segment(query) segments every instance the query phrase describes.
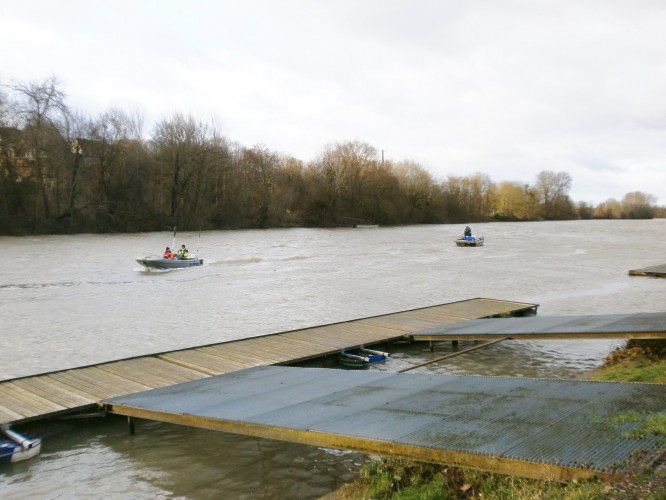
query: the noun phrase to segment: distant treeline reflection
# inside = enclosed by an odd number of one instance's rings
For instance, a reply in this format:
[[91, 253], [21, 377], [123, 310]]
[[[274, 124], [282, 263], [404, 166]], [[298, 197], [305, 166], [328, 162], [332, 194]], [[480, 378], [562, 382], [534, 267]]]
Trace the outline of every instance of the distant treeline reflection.
[[386, 161], [376, 148], [359, 140], [326, 145], [317, 158], [307, 163], [257, 144], [249, 149], [224, 137], [214, 124], [176, 113], [159, 121], [146, 139], [141, 116], [114, 109], [92, 118], [69, 109], [58, 79], [53, 76], [41, 82], [15, 83], [0, 87], [0, 234], [162, 231], [175, 225], [183, 229], [267, 228], [272, 227], [329, 227], [365, 224], [395, 225], [429, 223], [464, 223], [495, 220], [525, 221], [588, 218], [650, 218], [664, 215], [664, 209], [655, 207], [656, 197], [642, 192], [628, 192], [622, 200], [610, 199], [596, 206], [570, 200], [571, 176], [565, 172], [540, 171], [531, 185], [514, 182], [495, 183], [484, 173], [437, 179], [416, 161]]

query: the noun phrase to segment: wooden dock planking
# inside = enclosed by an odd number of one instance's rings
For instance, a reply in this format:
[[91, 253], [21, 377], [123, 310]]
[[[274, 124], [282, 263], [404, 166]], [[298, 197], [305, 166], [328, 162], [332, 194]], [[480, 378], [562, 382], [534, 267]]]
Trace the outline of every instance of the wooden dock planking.
[[86, 369], [85, 374], [87, 376], [101, 384], [109, 390], [122, 393], [130, 393], [144, 391], [146, 387], [150, 388], [151, 387], [147, 384], [135, 382], [124, 376], [120, 376], [106, 371], [97, 366], [93, 366]]
[[269, 361], [266, 358], [258, 357], [248, 353], [240, 352], [235, 349], [228, 349], [224, 345], [219, 346], [213, 346], [197, 349], [197, 352], [213, 357], [224, 363], [226, 367], [238, 367], [235, 369], [245, 369], [245, 368], [257, 366], [263, 362]]
[[197, 350], [182, 351], [160, 355], [161, 359], [172, 362], [213, 375], [217, 375], [249, 367], [253, 365], [227, 360], [218, 356], [201, 352]]
[[176, 353], [172, 354], [168, 354], [158, 355], [159, 359], [164, 360], [178, 366], [189, 368], [206, 374], [209, 376], [214, 376], [222, 374], [232, 370], [225, 371], [225, 370], [218, 368], [212, 368], [206, 365], [202, 365], [199, 361], [184, 353]]
[[293, 359], [295, 354], [279, 349], [273, 349], [267, 337], [256, 337], [240, 342], [234, 342], [206, 349], [216, 349], [227, 353], [244, 357], [249, 360], [264, 364], [267, 360], [272, 364], [284, 362], [289, 359]]
[[522, 303], [506, 301], [502, 301], [494, 299], [479, 299], [472, 304], [468, 300], [440, 306], [445, 311], [448, 316], [465, 319], [472, 319], [493, 316], [497, 316], [513, 312], [527, 311], [536, 308], [536, 305], [530, 305]]
[[534, 309], [537, 305], [481, 298], [388, 314], [238, 340], [102, 363], [95, 365], [0, 381], [0, 423], [14, 423], [42, 418], [64, 412], [84, 409], [108, 398], [140, 392], [154, 388], [164, 387], [259, 366], [292, 363], [338, 352], [344, 349], [384, 342], [405, 337], [426, 325], [444, 325], [460, 320]]
[[[133, 361], [137, 361], [146, 366], [149, 371], [159, 376], [163, 375], [172, 378], [180, 380], [197, 380], [203, 378], [206, 374], [196, 370], [176, 365], [167, 361], [160, 359], [157, 357], [142, 357], [135, 360], [128, 360], [128, 362]], [[117, 363], [125, 363], [121, 361]]]
[[95, 391], [88, 390], [88, 388], [79, 383], [70, 381], [67, 377], [63, 376], [62, 371], [36, 377], [37, 378], [62, 389], [62, 390], [70, 393], [92, 403], [97, 402], [99, 396], [93, 393]]
[[36, 407], [22, 400], [18, 395], [7, 390], [0, 389], [0, 403], [6, 411], [14, 413], [24, 418], [32, 414], [40, 413], [40, 410]]
[[65, 389], [45, 376], [43, 377], [35, 377], [31, 378], [17, 379], [15, 383], [36, 394], [49, 399], [67, 408], [96, 403], [95, 399], [88, 397], [84, 397], [70, 389]]
[[301, 359], [319, 355], [322, 350], [310, 344], [298, 341], [289, 337], [276, 337], [266, 337], [263, 342], [264, 346], [285, 357], [287, 361], [295, 358], [296, 357]]
[[[186, 382], [203, 378], [205, 374], [169, 363], [163, 360], [158, 360], [154, 358], [149, 358], [145, 359], [140, 359], [124, 361], [102, 365], [99, 368], [104, 371], [156, 388]], [[199, 375], [194, 377], [187, 372], [189, 372]], [[156, 365], [155, 362], [165, 366]]]
[[331, 350], [336, 350], [343, 349], [349, 345], [342, 340], [336, 337], [332, 337], [333, 333], [323, 327], [324, 329], [320, 331], [295, 331], [288, 334], [292, 338], [309, 342], [313, 344], [319, 345], [324, 352], [327, 352]]
[[[79, 388], [97, 398], [104, 394], [110, 393], [123, 394], [123, 392], [129, 394], [147, 389], [140, 388], [149, 386], [130, 387], [126, 387], [130, 384], [110, 384], [101, 376], [104, 372], [97, 374], [91, 373], [89, 367], [81, 370], [74, 369], [63, 372], [55, 373], [51, 375], [56, 379], [73, 386]], [[101, 375], [98, 377], [95, 375]]]
[[229, 359], [243, 361], [254, 366], [265, 364], [273, 364], [281, 362], [282, 358], [274, 353], [259, 348], [256, 342], [244, 342], [241, 344], [235, 343], [222, 346], [203, 348], [198, 349], [199, 352], [220, 356], [223, 355]]
[[7, 422], [19, 421], [24, 420], [30, 417], [32, 415], [25, 415], [17, 412], [11, 409], [11, 403], [6, 400], [0, 395], [0, 421], [9, 423]]
[[355, 345], [360, 345], [375, 342], [384, 342], [401, 338], [405, 335], [402, 330], [391, 327], [387, 327], [371, 323], [373, 322], [356, 321], [339, 325], [340, 338]]
[[59, 412], [68, 408], [53, 400], [44, 397], [33, 390], [28, 389], [25, 385], [14, 382], [10, 382], [3, 387], [3, 390], [7, 391], [10, 395], [44, 412]]

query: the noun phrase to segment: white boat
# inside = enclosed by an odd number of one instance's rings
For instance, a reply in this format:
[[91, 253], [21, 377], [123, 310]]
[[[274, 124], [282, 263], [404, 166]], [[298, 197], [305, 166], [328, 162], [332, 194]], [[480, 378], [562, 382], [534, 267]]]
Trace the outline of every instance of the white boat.
[[459, 247], [476, 247], [484, 245], [484, 237], [482, 236], [477, 237], [469, 236], [463, 236], [455, 240], [456, 245]]
[[147, 256], [145, 257], [136, 259], [138, 263], [148, 268], [155, 269], [176, 269], [203, 265], [203, 259], [201, 259], [196, 256], [186, 259], [178, 259], [176, 258], [172, 260], [159, 256]]
[[15, 431], [8, 429], [2, 429], [2, 433], [7, 437], [5, 438], [0, 437], [0, 462], [16, 462], [28, 459], [33, 457], [40, 453], [41, 449], [41, 438], [29, 436], [25, 436]]

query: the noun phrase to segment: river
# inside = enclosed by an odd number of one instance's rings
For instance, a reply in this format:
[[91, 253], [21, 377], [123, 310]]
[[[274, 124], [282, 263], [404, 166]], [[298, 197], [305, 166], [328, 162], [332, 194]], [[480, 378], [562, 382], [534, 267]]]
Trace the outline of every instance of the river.
[[[629, 313], [662, 311], [666, 300], [666, 280], [628, 276], [628, 270], [666, 262], [666, 219], [649, 220], [576, 221], [474, 224], [474, 234], [486, 236], [484, 248], [457, 248], [452, 241], [461, 234], [464, 225], [432, 225], [389, 228], [252, 230], [179, 233], [175, 242], [171, 232], [137, 234], [0, 237], [6, 265], [0, 269], [0, 330], [4, 355], [0, 370], [0, 380], [157, 352], [248, 337], [480, 297], [539, 304], [538, 315]], [[102, 419], [49, 421], [32, 425], [45, 439], [39, 458], [0, 467], [0, 496], [22, 499], [107, 497], [141, 499], [170, 498], [316, 498], [353, 479], [365, 458], [357, 454], [146, 422], [131, 437], [123, 419], [110, 417]], [[607, 354], [623, 343], [616, 341], [511, 341], [419, 369], [434, 373], [570, 378], [599, 365]], [[183, 243], [204, 258], [204, 266], [166, 272], [144, 271], [135, 259]], [[451, 346], [441, 344], [432, 354], [425, 344], [399, 348], [379, 370], [397, 370], [445, 353]]]

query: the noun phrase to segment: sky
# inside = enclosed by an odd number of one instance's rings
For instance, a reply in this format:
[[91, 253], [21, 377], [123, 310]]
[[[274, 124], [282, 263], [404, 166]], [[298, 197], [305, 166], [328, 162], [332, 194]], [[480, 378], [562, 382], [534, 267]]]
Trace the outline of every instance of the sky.
[[350, 141], [367, 142], [391, 161], [414, 160], [438, 179], [484, 173], [495, 183], [510, 181], [533, 185], [540, 171], [566, 172], [572, 177], [571, 200], [596, 204], [637, 190], [655, 196], [658, 205], [666, 206], [666, 3], [662, 0], [229, 0], [149, 1], [23, 0], [19, 2], [3, 1], [0, 17], [0, 84], [38, 82], [57, 76], [71, 109], [95, 117], [113, 108], [142, 116], [147, 137], [157, 122], [178, 113], [215, 125], [226, 138], [247, 147], [261, 145], [307, 162], [315, 159], [330, 145]]

